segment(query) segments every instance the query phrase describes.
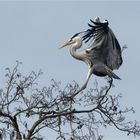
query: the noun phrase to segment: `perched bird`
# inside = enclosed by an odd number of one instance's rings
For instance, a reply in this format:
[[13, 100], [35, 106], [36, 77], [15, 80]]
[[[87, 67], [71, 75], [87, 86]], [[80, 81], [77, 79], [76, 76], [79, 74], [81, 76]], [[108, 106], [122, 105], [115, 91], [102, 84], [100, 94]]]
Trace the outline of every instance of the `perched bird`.
[[[83, 61], [87, 64], [89, 69], [88, 72], [87, 77], [85, 82], [78, 92], [79, 92], [86, 88], [88, 82], [92, 74], [94, 74], [98, 76], [104, 76], [108, 75], [111, 79], [112, 81], [112, 78], [119, 79], [120, 79], [113, 71], [114, 69], [118, 69], [122, 63], [121, 48], [118, 41], [115, 36], [114, 34], [108, 25], [109, 25], [108, 21], [106, 20], [102, 22], [101, 22], [99, 18], [98, 17], [93, 21], [94, 20], [90, 20], [93, 25], [89, 24], [88, 25], [90, 28], [88, 30], [78, 33], [77, 33], [68, 40], [64, 42], [62, 46], [59, 48], [62, 48], [66, 46], [71, 45], [70, 50], [70, 54], [75, 58], [79, 60]], [[85, 42], [85, 44], [91, 40], [91, 45], [89, 48], [82, 51], [77, 51], [77, 49], [81, 48], [83, 42]]]

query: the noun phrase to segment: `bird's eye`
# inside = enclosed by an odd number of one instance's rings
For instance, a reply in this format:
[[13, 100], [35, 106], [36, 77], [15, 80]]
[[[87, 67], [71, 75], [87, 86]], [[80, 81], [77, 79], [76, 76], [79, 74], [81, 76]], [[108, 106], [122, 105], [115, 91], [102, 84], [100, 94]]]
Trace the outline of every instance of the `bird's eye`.
[[87, 53], [89, 53], [89, 50], [84, 51]]

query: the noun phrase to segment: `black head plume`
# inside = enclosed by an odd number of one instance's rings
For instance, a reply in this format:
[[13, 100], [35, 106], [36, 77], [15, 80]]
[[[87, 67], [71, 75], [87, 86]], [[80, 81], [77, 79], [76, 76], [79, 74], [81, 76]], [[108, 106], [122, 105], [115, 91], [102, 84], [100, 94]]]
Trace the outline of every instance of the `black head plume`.
[[78, 33], [74, 34], [71, 38], [71, 40], [80, 34]]
[[79, 32], [73, 35], [70, 40], [71, 40], [80, 34], [87, 32], [85, 31], [81, 31], [83, 32]]

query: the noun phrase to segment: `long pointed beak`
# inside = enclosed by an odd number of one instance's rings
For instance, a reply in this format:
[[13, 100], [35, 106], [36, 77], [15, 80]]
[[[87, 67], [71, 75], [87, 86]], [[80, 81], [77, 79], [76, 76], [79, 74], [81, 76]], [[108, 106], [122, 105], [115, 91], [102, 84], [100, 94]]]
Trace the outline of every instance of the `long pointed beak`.
[[59, 48], [60, 49], [65, 47], [71, 44], [72, 43], [68, 40], [64, 42]]

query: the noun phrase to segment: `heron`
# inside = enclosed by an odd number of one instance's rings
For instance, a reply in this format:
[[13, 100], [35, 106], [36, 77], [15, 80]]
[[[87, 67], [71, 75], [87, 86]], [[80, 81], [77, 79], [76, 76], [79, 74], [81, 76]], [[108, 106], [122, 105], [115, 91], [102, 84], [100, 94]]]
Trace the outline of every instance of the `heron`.
[[[74, 34], [73, 36], [62, 44], [60, 48], [63, 48], [67, 46], [71, 45], [70, 50], [69, 48], [70, 53], [74, 58], [85, 62], [88, 66], [88, 71], [87, 75], [86, 80], [78, 92], [79, 92], [83, 90], [87, 87], [88, 82], [92, 74], [94, 74], [98, 76], [109, 76], [111, 80], [116, 79], [121, 79], [120, 77], [116, 75], [113, 71], [114, 69], [118, 69], [121, 65], [122, 63], [121, 48], [119, 43], [116, 37], [109, 26], [108, 27], [109, 23], [107, 20], [105, 20], [101, 22], [99, 17], [96, 17], [94, 21], [90, 19], [91, 23], [88, 23], [89, 29], [85, 31]], [[76, 51], [81, 48], [84, 41], [85, 44], [90, 41], [91, 39], [90, 47], [81, 51]]]

